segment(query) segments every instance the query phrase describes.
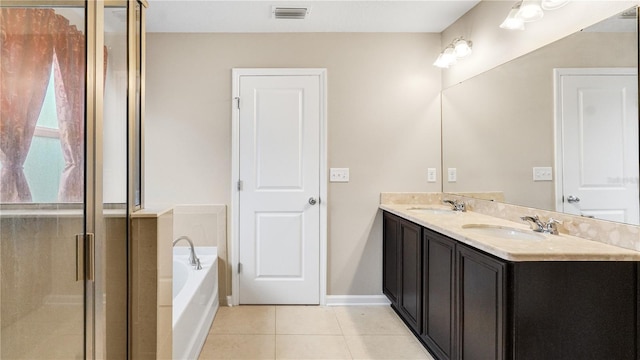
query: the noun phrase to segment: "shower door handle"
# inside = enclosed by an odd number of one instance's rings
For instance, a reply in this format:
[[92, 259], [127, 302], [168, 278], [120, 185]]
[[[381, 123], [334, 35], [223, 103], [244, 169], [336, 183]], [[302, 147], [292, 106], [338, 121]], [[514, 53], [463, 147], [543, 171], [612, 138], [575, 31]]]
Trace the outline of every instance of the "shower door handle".
[[90, 281], [94, 281], [95, 257], [95, 237], [93, 233], [87, 233], [86, 238], [88, 250], [86, 255], [87, 260], [86, 269], [86, 280]]
[[84, 250], [85, 248], [84, 243], [85, 241], [84, 234], [76, 234], [76, 270], [75, 281], [83, 281], [85, 276], [84, 270], [84, 266], [85, 260], [84, 262], [85, 254]]
[[76, 281], [82, 281], [87, 280], [94, 281], [95, 247], [94, 233], [88, 233], [86, 234], [76, 234]]

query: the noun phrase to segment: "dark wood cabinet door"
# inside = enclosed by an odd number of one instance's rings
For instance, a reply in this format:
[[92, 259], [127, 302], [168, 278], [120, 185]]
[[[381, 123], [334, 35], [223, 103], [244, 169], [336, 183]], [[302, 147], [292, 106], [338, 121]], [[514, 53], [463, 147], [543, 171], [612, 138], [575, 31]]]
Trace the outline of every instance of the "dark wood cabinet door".
[[400, 221], [400, 245], [401, 251], [400, 274], [401, 279], [399, 304], [398, 308], [405, 316], [407, 323], [417, 334], [421, 334], [422, 319], [422, 228], [414, 223], [404, 221]]
[[457, 257], [458, 285], [457, 309], [458, 321], [457, 358], [467, 360], [500, 360], [505, 358], [505, 272], [506, 264], [492, 257], [459, 244], [456, 249]]
[[389, 299], [394, 306], [397, 306], [399, 297], [399, 288], [400, 282], [399, 274], [400, 244], [399, 239], [401, 219], [384, 211], [383, 216], [383, 292]]
[[424, 322], [422, 335], [423, 339], [437, 356], [437, 358], [444, 360], [453, 359], [455, 331], [455, 318], [454, 314], [455, 306], [455, 252], [456, 242], [448, 238], [427, 229], [423, 229], [424, 260], [424, 296], [423, 300], [424, 306], [424, 312], [423, 316]]
[[387, 297], [393, 306], [397, 306], [400, 295], [400, 270], [398, 266], [400, 265], [400, 218], [387, 212], [383, 212], [383, 230], [382, 245], [383, 249], [382, 254], [382, 291]]
[[527, 262], [514, 264], [513, 269], [514, 310], [512, 315], [514, 342], [512, 352], [517, 360], [557, 359], [577, 360], [586, 359], [608, 359], [625, 360], [638, 359], [638, 322], [637, 263], [631, 262]]

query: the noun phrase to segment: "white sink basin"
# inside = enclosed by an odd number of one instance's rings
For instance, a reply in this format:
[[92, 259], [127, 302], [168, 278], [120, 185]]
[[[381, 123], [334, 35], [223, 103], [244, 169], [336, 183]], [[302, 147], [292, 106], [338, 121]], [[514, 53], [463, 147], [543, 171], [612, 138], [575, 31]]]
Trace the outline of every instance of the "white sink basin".
[[413, 207], [406, 210], [416, 213], [429, 214], [452, 214], [456, 213], [453, 210], [449, 209], [441, 208], [419, 207]]
[[543, 235], [532, 231], [508, 227], [504, 226], [485, 224], [466, 224], [461, 226], [464, 229], [469, 229], [486, 235], [508, 239], [519, 240], [543, 240], [547, 238]]

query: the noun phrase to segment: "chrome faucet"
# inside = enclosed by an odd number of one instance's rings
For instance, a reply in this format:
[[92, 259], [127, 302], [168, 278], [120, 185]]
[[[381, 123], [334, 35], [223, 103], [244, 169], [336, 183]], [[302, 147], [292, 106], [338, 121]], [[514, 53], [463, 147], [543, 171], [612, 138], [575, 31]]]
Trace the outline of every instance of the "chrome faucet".
[[537, 215], [533, 216], [522, 216], [520, 219], [529, 223], [531, 229], [536, 232], [547, 233], [555, 235], [558, 235], [559, 233], [557, 226], [558, 224], [562, 224], [562, 222], [551, 218], [546, 222], [541, 221]]
[[188, 243], [190, 247], [189, 262], [190, 265], [194, 266], [196, 270], [201, 270], [202, 268], [200, 261], [200, 259], [196, 256], [193, 243], [192, 242], [190, 238], [186, 236], [181, 236], [173, 241], [173, 245], [174, 247], [178, 241], [182, 240], [186, 240]]
[[464, 212], [466, 211], [466, 206], [464, 202], [455, 200], [443, 200], [442, 202], [450, 205], [453, 211], [457, 211]]

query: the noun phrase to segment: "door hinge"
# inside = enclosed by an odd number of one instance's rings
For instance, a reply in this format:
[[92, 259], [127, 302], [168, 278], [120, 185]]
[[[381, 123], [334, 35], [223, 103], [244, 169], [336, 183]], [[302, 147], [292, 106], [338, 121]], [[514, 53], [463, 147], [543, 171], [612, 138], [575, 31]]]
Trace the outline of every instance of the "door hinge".
[[239, 274], [241, 273], [242, 265], [241, 263], [238, 263], [237, 269], [237, 273]]
[[238, 191], [242, 191], [243, 189], [243, 181], [239, 180], [237, 183], [237, 189]]
[[236, 101], [236, 108], [239, 109], [240, 109], [240, 97], [236, 97], [234, 98]]

